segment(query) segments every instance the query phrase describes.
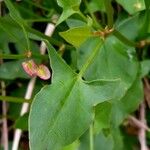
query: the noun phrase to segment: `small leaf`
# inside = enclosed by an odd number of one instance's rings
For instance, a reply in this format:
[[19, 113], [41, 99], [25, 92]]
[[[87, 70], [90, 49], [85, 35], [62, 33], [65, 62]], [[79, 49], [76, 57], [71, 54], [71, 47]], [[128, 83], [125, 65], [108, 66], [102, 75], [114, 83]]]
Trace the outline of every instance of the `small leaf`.
[[60, 32], [60, 35], [69, 43], [76, 47], [78, 47], [87, 39], [91, 36], [92, 36], [91, 29], [91, 28], [87, 26], [82, 26], [84, 27], [78, 27], [70, 29], [64, 32]]
[[57, 0], [58, 5], [62, 7], [63, 8], [63, 12], [60, 17], [57, 23], [57, 25], [64, 21], [65, 20], [72, 15], [79, 12], [79, 6], [81, 2], [81, 0]]

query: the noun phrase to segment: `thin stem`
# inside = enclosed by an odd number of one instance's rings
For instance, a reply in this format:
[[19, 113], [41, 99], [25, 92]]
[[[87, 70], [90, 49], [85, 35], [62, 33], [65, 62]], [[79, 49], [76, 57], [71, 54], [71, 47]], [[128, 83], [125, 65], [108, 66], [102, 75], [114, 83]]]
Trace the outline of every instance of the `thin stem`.
[[30, 46], [30, 42], [29, 39], [28, 34], [25, 29], [23, 25], [21, 25], [21, 26], [23, 30], [24, 35], [27, 43], [27, 50], [31, 50]]
[[36, 19], [26, 19], [25, 22], [29, 23], [32, 22], [30, 23], [35, 22], [53, 22], [49, 19], [51, 18], [40, 18]]
[[128, 118], [131, 123], [135, 126], [139, 128], [142, 128], [146, 130], [146, 131], [150, 131], [149, 127], [144, 123], [139, 120], [133, 116], [130, 115]]
[[98, 22], [95, 16], [91, 11], [89, 8], [89, 6], [87, 0], [84, 0], [85, 5], [87, 8], [87, 9], [91, 16], [93, 20], [94, 24], [95, 27], [99, 29], [102, 29], [102, 27]]
[[[144, 128], [140, 128], [138, 136], [139, 137], [139, 141], [141, 146], [141, 150], [148, 150], [146, 139], [146, 130]], [[145, 115], [145, 108], [146, 110], [145, 106], [146, 108], [145, 103], [143, 100], [143, 102], [140, 106], [140, 111], [139, 109], [140, 115], [140, 120], [143, 124], [147, 125]]]
[[[40, 39], [46, 39], [47, 40], [52, 44], [56, 46], [60, 47], [63, 43], [58, 40], [55, 39], [46, 35], [45, 35], [42, 33], [28, 26], [25, 26], [25, 27], [27, 31], [32, 33], [40, 37], [42, 38]], [[72, 48], [72, 46], [65, 44], [66, 45], [66, 49], [68, 49]]]
[[87, 19], [81, 11], [78, 12], [78, 13], [82, 19], [86, 22], [87, 22]]
[[138, 45], [136, 43], [130, 40], [123, 35], [118, 31], [115, 29], [114, 28], [113, 35], [115, 36], [121, 41], [125, 44], [133, 47], [136, 47]]
[[90, 145], [90, 150], [94, 150], [94, 145], [93, 132], [93, 125], [94, 124], [90, 125], [89, 132]]
[[[2, 125], [3, 131], [3, 137], [2, 135], [3, 139], [2, 137], [3, 141], [4, 150], [8, 150], [8, 142], [9, 144], [8, 139], [8, 131], [7, 118], [3, 118], [3, 127]], [[6, 117], [7, 113], [7, 104], [4, 100], [2, 103], [2, 111], [3, 115], [5, 115]], [[6, 89], [5, 91], [6, 87], [5, 82], [3, 81], [1, 81], [2, 92], [2, 96], [5, 96], [6, 94]]]
[[111, 0], [104, 0], [105, 7], [107, 15], [108, 28], [111, 29], [113, 26], [113, 21], [114, 23], [113, 18], [113, 12], [114, 14], [113, 8], [111, 4]]
[[[36, 77], [32, 78], [28, 84], [28, 85], [25, 95], [25, 99], [30, 99], [32, 95], [35, 85], [36, 82], [36, 78], [34, 78]], [[12, 148], [12, 150], [18, 150], [20, 138], [21, 138], [22, 130], [18, 129], [16, 130], [15, 130], [13, 143]], [[47, 24], [47, 27], [45, 31], [45, 35], [51, 36], [53, 34], [55, 27], [53, 24]], [[21, 116], [27, 112], [29, 108], [29, 105], [27, 103], [23, 103], [20, 114]], [[44, 54], [46, 49], [46, 45], [41, 42], [40, 49], [41, 54]]]
[[[25, 54], [17, 54], [19, 55], [11, 54], [0, 54], [0, 58], [7, 59], [25, 59], [29, 57]], [[35, 58], [48, 59], [48, 55], [34, 54], [32, 54], [32, 57]]]
[[27, 1], [23, 1], [30, 4], [34, 6], [35, 7], [42, 9], [46, 11], [51, 11], [51, 9], [45, 7], [40, 5], [35, 2]]
[[27, 103], [31, 103], [32, 101], [32, 99], [27, 100], [23, 98], [16, 97], [6, 96], [0, 96], [0, 101], [4, 101], [16, 103], [25, 103], [23, 102]]

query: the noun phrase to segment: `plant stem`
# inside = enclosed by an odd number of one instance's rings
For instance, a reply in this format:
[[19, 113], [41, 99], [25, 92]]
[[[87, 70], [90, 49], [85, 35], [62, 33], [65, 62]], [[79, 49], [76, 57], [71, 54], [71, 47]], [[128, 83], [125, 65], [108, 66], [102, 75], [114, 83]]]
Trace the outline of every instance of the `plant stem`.
[[[7, 59], [23, 59], [28, 58], [26, 54], [21, 54], [17, 55], [13, 54], [0, 54], [0, 58]], [[32, 57], [35, 58], [48, 59], [48, 55], [32, 54]]]
[[[32, 95], [36, 82], [36, 78], [34, 76], [29, 82], [27, 87], [25, 95], [25, 99], [30, 99]], [[12, 150], [18, 150], [20, 139], [21, 138], [22, 130], [18, 129], [16, 129], [14, 133], [14, 138], [12, 146]], [[52, 35], [55, 29], [55, 26], [52, 24], [47, 24], [46, 30], [45, 31], [45, 35], [49, 36], [53, 36]], [[27, 103], [23, 103], [20, 114], [21, 116], [27, 112], [29, 108], [29, 105]], [[40, 48], [40, 52], [42, 55], [45, 54], [46, 50], [46, 45], [41, 42]]]
[[27, 44], [27, 50], [31, 50], [30, 46], [30, 42], [29, 39], [28, 34], [25, 29], [23, 25], [21, 25], [23, 31]]
[[42, 9], [46, 11], [51, 11], [51, 9], [45, 7], [40, 5], [35, 2], [27, 1], [23, 1], [30, 4], [34, 6], [35, 7]]
[[81, 11], [77, 12], [84, 21], [87, 22], [87, 19]]
[[111, 4], [111, 0], [104, 0], [105, 7], [107, 15], [108, 28], [111, 29], [113, 26], [113, 21], [114, 23], [113, 18], [113, 14], [114, 12]]
[[33, 22], [51, 22], [51, 19], [49, 18], [39, 18], [37, 19], [26, 19], [25, 22], [30, 22], [28, 23]]
[[[45, 35], [42, 33], [28, 26], [25, 26], [26, 29], [28, 32], [30, 32], [38, 36], [41, 38], [41, 40], [45, 39], [48, 40], [52, 44], [56, 46], [60, 47], [63, 43], [57, 40], [53, 39], [52, 37], [49, 37], [49, 36]], [[66, 49], [69, 49], [72, 48], [72, 46], [65, 44], [66, 46], [65, 47], [66, 47]], [[40, 40], [40, 39], [39, 39]]]
[[125, 44], [133, 47], [136, 47], [138, 45], [136, 43], [130, 40], [123, 35], [118, 31], [114, 29], [113, 34], [115, 36], [121, 41]]
[[95, 28], [102, 29], [102, 26], [98, 23], [96, 18], [94, 14], [93, 14], [89, 8], [87, 0], [84, 0], [85, 5], [87, 8], [87, 9], [91, 16], [93, 20]]
[[6, 96], [0, 96], [0, 101], [4, 101], [16, 103], [22, 103], [27, 102], [25, 103], [30, 103], [33, 101], [31, 100], [33, 99], [27, 100], [23, 98], [16, 97]]
[[89, 129], [89, 133], [90, 145], [90, 150], [94, 150], [94, 144], [93, 140], [94, 142], [93, 135], [93, 124], [91, 124]]

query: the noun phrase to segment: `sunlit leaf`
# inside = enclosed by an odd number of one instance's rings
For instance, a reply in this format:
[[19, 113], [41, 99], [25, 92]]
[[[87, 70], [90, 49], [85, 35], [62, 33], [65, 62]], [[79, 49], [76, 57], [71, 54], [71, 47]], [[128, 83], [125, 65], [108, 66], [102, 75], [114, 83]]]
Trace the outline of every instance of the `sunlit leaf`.
[[68, 42], [76, 47], [78, 47], [87, 39], [91, 36], [92, 36], [91, 28], [87, 26], [82, 26], [84, 27], [78, 27], [70, 29], [64, 32], [60, 32], [60, 35]]

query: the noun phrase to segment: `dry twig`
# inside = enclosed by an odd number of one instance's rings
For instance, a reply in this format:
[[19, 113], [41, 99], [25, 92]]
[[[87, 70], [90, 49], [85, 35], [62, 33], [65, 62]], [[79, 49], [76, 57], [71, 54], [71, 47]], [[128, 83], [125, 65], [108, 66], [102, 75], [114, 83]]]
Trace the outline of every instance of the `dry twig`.
[[[146, 129], [145, 128], [141, 128], [140, 127], [138, 136], [141, 147], [141, 150], [148, 150], [147, 144], [146, 141]], [[141, 122], [146, 125], [145, 112], [145, 106], [146, 108], [145, 103], [143, 100], [143, 102], [140, 106], [139, 112], [140, 112], [139, 116], [140, 118], [140, 122]]]

